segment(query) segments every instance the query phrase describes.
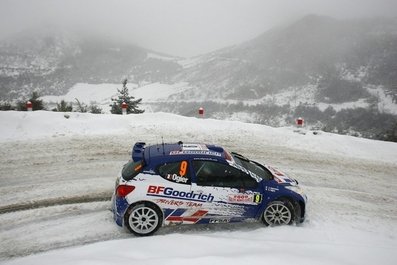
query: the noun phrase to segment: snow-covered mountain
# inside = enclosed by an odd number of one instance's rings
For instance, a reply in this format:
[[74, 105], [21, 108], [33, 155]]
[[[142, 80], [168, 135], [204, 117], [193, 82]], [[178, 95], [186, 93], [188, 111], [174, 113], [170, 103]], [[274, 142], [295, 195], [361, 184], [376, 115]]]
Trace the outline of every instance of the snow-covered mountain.
[[0, 44], [0, 99], [13, 99], [31, 95], [32, 91], [36, 91], [43, 95], [57, 95], [66, 94], [71, 87], [79, 82], [90, 83], [119, 83], [126, 77], [136, 82], [165, 82], [182, 67], [175, 62], [178, 58], [153, 52], [140, 47], [114, 40], [87, 34], [62, 31], [55, 29], [46, 30], [42, 29], [22, 32], [7, 41]]
[[188, 66], [180, 78], [195, 84], [213, 97], [236, 99], [256, 99], [287, 90], [295, 89], [299, 90], [310, 85], [317, 86], [316, 101], [335, 103], [347, 102], [371, 96], [364, 90], [368, 85], [376, 86], [381, 85], [390, 93], [397, 98], [397, 59], [397, 19], [367, 19], [342, 21], [330, 18], [313, 15], [309, 15], [289, 25], [273, 29], [252, 40], [237, 46], [223, 49], [200, 57], [196, 62]]
[[[223, 49], [200, 57], [185, 66], [184, 70], [176, 80], [188, 82], [194, 88], [185, 93], [185, 98], [195, 98], [207, 102], [208, 109], [218, 117], [229, 117], [231, 111], [249, 113], [255, 122], [278, 126], [292, 123], [299, 116], [305, 117], [307, 124], [329, 131], [353, 134], [385, 139], [384, 135], [397, 130], [397, 19], [373, 19], [339, 20], [313, 15], [309, 15], [289, 25], [273, 29], [252, 40], [236, 46]], [[185, 113], [187, 104], [177, 104], [175, 112]], [[228, 101], [219, 103], [221, 99]]]
[[[29, 96], [34, 89], [42, 95], [66, 95], [79, 84], [84, 83], [94, 89], [93, 84], [112, 84], [112, 93], [109, 98], [115, 93], [115, 85], [127, 77], [132, 88], [139, 87], [150, 110], [171, 112], [193, 117], [198, 107], [205, 107], [207, 117], [223, 119], [236, 119], [275, 126], [292, 124], [297, 117], [302, 116], [307, 125], [327, 131], [395, 141], [397, 137], [397, 29], [397, 19], [388, 18], [347, 20], [343, 21], [321, 16], [309, 15], [293, 23], [273, 29], [250, 41], [193, 58], [183, 59], [152, 52], [129, 44], [121, 44], [115, 40], [110, 41], [87, 35], [58, 32], [30, 32], [22, 34], [0, 46], [0, 99]], [[111, 103], [102, 98], [100, 104], [106, 106]], [[169, 97], [161, 91], [165, 86]]]
[[238, 45], [186, 60], [179, 60], [175, 57], [158, 54], [130, 44], [82, 33], [71, 33], [57, 29], [26, 31], [0, 44], [0, 86], [1, 97], [19, 95], [20, 90], [44, 89], [48, 94], [58, 94], [64, 92], [76, 83], [120, 83], [125, 76], [135, 83], [142, 81], [172, 83], [176, 80], [190, 83], [193, 87], [190, 96], [199, 99], [234, 99], [239, 100], [267, 98], [282, 92], [294, 90], [297, 100], [301, 91], [310, 86], [317, 88], [312, 93], [311, 102], [342, 103], [364, 98], [371, 98], [371, 94], [366, 90], [379, 86], [396, 101], [397, 95], [397, 30], [397, 19], [362, 19], [341, 21], [326, 17], [309, 15], [291, 24], [268, 31], [250, 41]]

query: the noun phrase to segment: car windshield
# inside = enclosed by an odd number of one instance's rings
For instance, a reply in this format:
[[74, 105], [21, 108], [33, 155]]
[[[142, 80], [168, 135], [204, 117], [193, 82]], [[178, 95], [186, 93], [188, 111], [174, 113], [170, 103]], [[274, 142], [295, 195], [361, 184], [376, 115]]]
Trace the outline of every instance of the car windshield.
[[254, 173], [261, 178], [265, 180], [269, 180], [272, 179], [272, 174], [265, 168], [258, 163], [250, 160], [238, 154], [234, 153], [232, 153], [232, 155], [234, 159], [237, 164]]

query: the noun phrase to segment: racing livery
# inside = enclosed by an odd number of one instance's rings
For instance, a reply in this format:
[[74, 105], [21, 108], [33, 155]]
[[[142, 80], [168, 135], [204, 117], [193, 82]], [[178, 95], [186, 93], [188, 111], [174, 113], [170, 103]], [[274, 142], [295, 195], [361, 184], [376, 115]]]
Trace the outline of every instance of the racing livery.
[[193, 224], [205, 224], [228, 223], [255, 220], [260, 220], [266, 225], [278, 225], [304, 222], [305, 214], [306, 197], [301, 190], [296, 180], [292, 179], [277, 169], [251, 160], [237, 153], [230, 153], [222, 147], [215, 145], [193, 143], [185, 144], [181, 142], [173, 144], [161, 144], [148, 146], [142, 142], [136, 142], [132, 151], [132, 159], [125, 165], [116, 181], [115, 190], [112, 197], [112, 209], [116, 223], [127, 228], [131, 232], [140, 236], [150, 235], [157, 231], [162, 225]]

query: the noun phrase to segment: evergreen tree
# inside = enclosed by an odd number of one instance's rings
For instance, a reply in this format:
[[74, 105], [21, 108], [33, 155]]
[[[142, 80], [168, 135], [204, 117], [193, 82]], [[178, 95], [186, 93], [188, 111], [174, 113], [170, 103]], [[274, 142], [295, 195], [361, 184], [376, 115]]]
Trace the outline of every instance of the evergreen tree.
[[[34, 92], [33, 91], [32, 96], [28, 101], [30, 101], [32, 104], [32, 110], [42, 110], [46, 109], [44, 107], [43, 101], [38, 98], [40, 97], [38, 93], [39, 92]], [[17, 102], [17, 110], [20, 111], [27, 111], [27, 109], [26, 105], [27, 101], [26, 100], [22, 100]]]
[[102, 114], [102, 109], [96, 105], [95, 104], [91, 104], [89, 108], [89, 112], [93, 114]]
[[40, 97], [38, 93], [39, 92], [33, 92], [32, 97], [28, 100], [33, 103], [32, 104], [33, 110], [43, 110], [45, 109], [43, 103], [43, 101], [38, 98]]
[[57, 103], [57, 107], [54, 109], [53, 110], [53, 111], [60, 112], [71, 112], [73, 111], [73, 107], [71, 103], [69, 105], [65, 100], [61, 100], [61, 102], [59, 103]]
[[15, 110], [15, 109], [14, 105], [13, 107], [11, 103], [7, 101], [3, 102], [0, 101], [0, 110], [2, 111]]
[[127, 114], [139, 114], [144, 112], [144, 110], [140, 110], [138, 106], [141, 103], [142, 99], [139, 99], [135, 100], [134, 96], [129, 96], [129, 92], [127, 86], [127, 79], [124, 79], [122, 83], [123, 86], [122, 89], [118, 90], [119, 95], [116, 99], [112, 99], [113, 103], [113, 104], [109, 105], [111, 106], [111, 113], [114, 114], [122, 114], [122, 110], [121, 106], [124, 101], [128, 106], [127, 107]]

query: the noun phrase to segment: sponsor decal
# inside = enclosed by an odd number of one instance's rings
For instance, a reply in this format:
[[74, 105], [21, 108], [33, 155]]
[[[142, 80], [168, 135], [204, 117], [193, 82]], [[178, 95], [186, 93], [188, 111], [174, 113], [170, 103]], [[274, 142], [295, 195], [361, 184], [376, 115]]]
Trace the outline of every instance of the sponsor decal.
[[234, 195], [229, 195], [228, 200], [228, 201], [232, 203], [236, 203], [253, 202], [253, 195], [243, 194], [236, 194]]
[[274, 175], [279, 176], [284, 176], [286, 175], [282, 173], [282, 172], [275, 168], [270, 166], [268, 166], [268, 170], [269, 168], [270, 170]]
[[289, 177], [284, 173], [277, 169], [271, 166], [266, 166], [271, 172], [273, 176], [275, 181], [278, 183], [294, 183], [295, 181]]
[[274, 176], [274, 180], [278, 183], [293, 183], [294, 181], [288, 177], [286, 176]]
[[208, 150], [207, 146], [206, 145], [198, 144], [183, 144], [182, 146], [182, 150]]
[[184, 191], [180, 191], [173, 188], [172, 187], [154, 186], [150, 185], [152, 186], [149, 186], [147, 191], [147, 195], [152, 196], [162, 197], [166, 198], [170, 198], [186, 200], [202, 202], [211, 202], [214, 200], [214, 196], [210, 193], [211, 194], [206, 194], [192, 191], [188, 192]]
[[188, 183], [188, 178], [180, 176], [179, 176], [176, 174], [167, 174], [166, 178], [171, 181], [178, 183]]
[[185, 203], [182, 201], [171, 200], [163, 199], [159, 199], [158, 198], [157, 203], [160, 204], [171, 206], [175, 206], [179, 207], [183, 205]]
[[194, 157], [193, 160], [208, 161], [214, 161], [216, 162], [220, 160], [214, 158], [208, 157]]
[[270, 166], [268, 166], [266, 167], [270, 170], [274, 177], [274, 180], [278, 183], [291, 183], [295, 182], [295, 181], [282, 172], [275, 168]]
[[191, 223], [196, 223], [204, 217], [208, 212], [209, 211], [203, 210], [199, 210], [190, 215], [186, 214], [187, 209], [177, 209], [173, 211], [164, 219], [167, 221], [174, 224]]
[[258, 204], [261, 203], [262, 199], [262, 195], [260, 194], [235, 194], [233, 195], [229, 195], [228, 198], [228, 202], [231, 203], [239, 203], [250, 204], [254, 203]]
[[184, 155], [182, 154], [189, 155], [208, 155], [221, 157], [222, 155], [221, 153], [208, 150], [183, 150], [179, 151], [172, 151], [168, 154], [173, 155]]
[[185, 204], [187, 207], [202, 207], [203, 204], [201, 203], [186, 201]]
[[228, 223], [230, 222], [230, 219], [226, 218], [224, 219], [210, 219], [209, 222], [211, 224]]
[[202, 203], [187, 201], [170, 200], [168, 199], [159, 199], [155, 201], [159, 204], [170, 206], [175, 206], [179, 207], [184, 206], [192, 208], [193, 207], [202, 207], [203, 204]]
[[274, 187], [267, 186], [266, 185], [265, 190], [271, 192], [275, 192], [279, 191], [279, 189]]

